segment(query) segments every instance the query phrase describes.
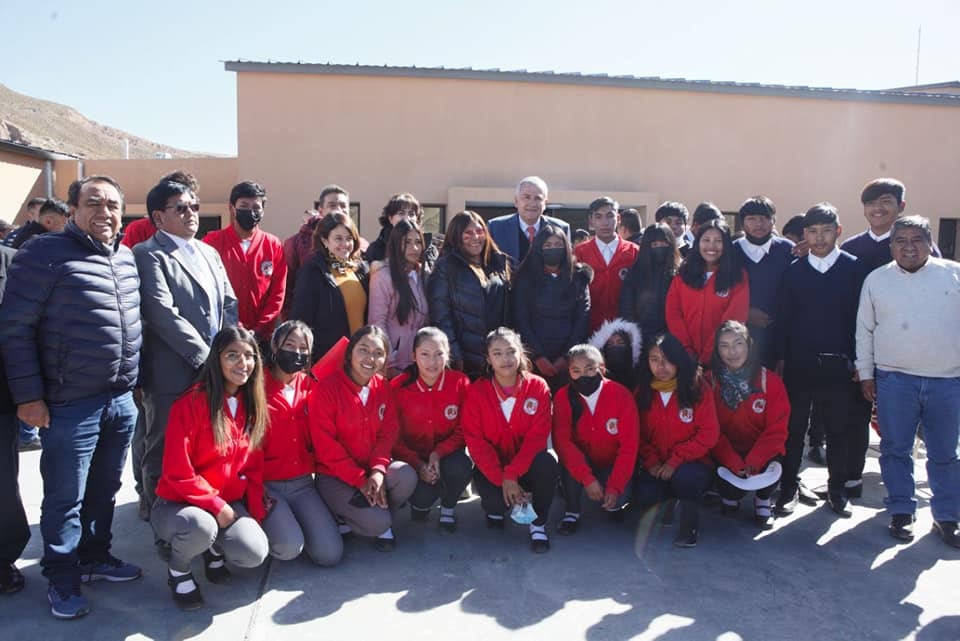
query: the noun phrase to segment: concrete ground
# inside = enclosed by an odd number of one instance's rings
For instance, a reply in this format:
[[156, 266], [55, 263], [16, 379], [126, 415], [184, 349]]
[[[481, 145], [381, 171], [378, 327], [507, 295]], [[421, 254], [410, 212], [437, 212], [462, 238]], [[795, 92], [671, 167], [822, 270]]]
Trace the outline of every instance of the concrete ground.
[[[351, 539], [338, 568], [316, 568], [303, 558], [288, 562], [269, 562], [255, 571], [235, 570], [232, 584], [218, 587], [199, 579], [207, 604], [200, 612], [183, 613], [172, 604], [165, 581], [165, 567], [153, 550], [151, 528], [139, 519], [129, 467], [116, 510], [114, 554], [144, 567], [144, 578], [128, 584], [94, 583], [84, 588], [94, 612], [79, 621], [58, 621], [49, 614], [40, 567], [38, 451], [21, 455], [21, 484], [34, 535], [20, 563], [28, 580], [24, 592], [0, 598], [0, 640], [228, 639], [262, 641], [311, 639], [363, 641], [444, 638], [461, 640], [536, 639], [607, 641], [760, 640], [822, 641], [875, 640], [960, 641], [960, 551], [945, 546], [930, 530], [929, 491], [921, 482], [916, 541], [900, 545], [887, 535], [875, 442], [868, 458], [865, 495], [849, 520], [839, 520], [825, 507], [803, 507], [768, 533], [758, 533], [750, 519], [752, 510], [745, 500], [737, 520], [704, 509], [699, 547], [679, 550], [672, 545], [673, 528], [660, 525], [648, 514], [615, 526], [595, 510], [586, 512], [581, 530], [573, 537], [552, 536], [552, 550], [544, 556], [530, 553], [525, 528], [509, 524], [504, 532], [486, 530], [476, 498], [459, 507], [460, 529], [453, 535], [438, 533], [435, 512], [428, 524], [411, 523], [405, 510], [397, 519], [398, 550], [391, 554], [376, 552], [364, 538]], [[814, 467], [802, 472], [809, 486], [823, 485], [826, 470]], [[562, 505], [555, 501], [551, 531]]]

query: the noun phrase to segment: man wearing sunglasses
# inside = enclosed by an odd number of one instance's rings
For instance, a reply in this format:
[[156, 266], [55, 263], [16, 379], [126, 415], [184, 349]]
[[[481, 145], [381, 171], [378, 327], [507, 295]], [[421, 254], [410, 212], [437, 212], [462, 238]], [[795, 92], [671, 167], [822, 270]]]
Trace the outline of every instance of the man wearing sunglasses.
[[140, 279], [141, 307], [145, 331], [141, 372], [142, 400], [144, 412], [144, 440], [141, 460], [132, 463], [141, 467], [143, 491], [147, 506], [152, 506], [161, 470], [166, 425], [171, 405], [192, 383], [207, 357], [213, 337], [223, 326], [237, 324], [237, 301], [220, 257], [214, 249], [194, 239], [199, 223], [199, 203], [193, 190], [185, 183], [162, 180], [147, 195], [146, 204], [151, 220], [158, 230], [153, 237], [135, 246], [134, 254]]

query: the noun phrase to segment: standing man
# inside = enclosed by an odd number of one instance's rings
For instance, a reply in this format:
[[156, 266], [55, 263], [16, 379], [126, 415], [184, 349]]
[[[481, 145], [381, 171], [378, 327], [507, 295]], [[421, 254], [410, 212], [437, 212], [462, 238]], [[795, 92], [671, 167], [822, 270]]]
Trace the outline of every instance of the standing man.
[[239, 324], [256, 334], [261, 346], [267, 346], [284, 301], [286, 286], [287, 267], [281, 241], [276, 237], [260, 229], [266, 201], [266, 191], [260, 184], [245, 180], [231, 189], [229, 209], [230, 227], [209, 233], [202, 239], [218, 251], [238, 302]]
[[[18, 445], [19, 423], [16, 416], [16, 408], [9, 390], [2, 354], [0, 354], [0, 524], [0, 594], [7, 594], [19, 591], [24, 587], [24, 577], [15, 564], [25, 548], [30, 538], [30, 530], [20, 495], [18, 481], [19, 459]], [[4, 290], [7, 282], [7, 273], [15, 253], [13, 249], [0, 246], [0, 303], [2, 303]]]
[[0, 342], [10, 388], [20, 421], [40, 428], [43, 447], [40, 464], [43, 487], [40, 526], [43, 542], [42, 572], [49, 580], [48, 597], [54, 617], [74, 618], [87, 614], [91, 608], [81, 592], [81, 581], [127, 581], [140, 577], [141, 569], [110, 554], [114, 501], [137, 416], [132, 389], [137, 380], [141, 345], [139, 280], [131, 251], [117, 242], [125, 200], [117, 181], [107, 176], [90, 176], [71, 184], [68, 201], [72, 216], [63, 233], [41, 235], [22, 248], [12, 262], [7, 290], [0, 312]]
[[533, 239], [539, 231], [542, 224], [547, 223], [557, 226], [570, 238], [570, 229], [568, 224], [561, 220], [545, 215], [548, 198], [548, 187], [544, 180], [537, 176], [529, 176], [522, 179], [517, 185], [514, 203], [517, 209], [517, 213], [495, 218], [487, 222], [491, 236], [502, 251], [512, 257], [517, 263], [522, 262], [529, 250]]
[[642, 239], [643, 232], [642, 221], [639, 211], [633, 207], [620, 212], [620, 225], [618, 229], [618, 233], [620, 237], [639, 246]]
[[40, 208], [48, 199], [41, 197], [33, 197], [28, 201], [26, 209], [26, 219], [21, 226], [9, 232], [5, 237], [3, 241], [3, 245], [8, 246], [12, 246], [12, 244], [27, 226], [31, 222], [36, 221], [39, 213]]
[[[857, 322], [857, 366], [864, 398], [877, 404], [881, 426], [880, 461], [882, 479], [887, 492], [884, 502], [891, 517], [889, 532], [896, 539], [912, 541], [916, 506], [912, 451], [918, 427], [922, 423], [927, 452], [927, 475], [932, 496], [930, 503], [934, 519], [933, 530], [949, 546], [960, 548], [960, 460], [960, 341], [956, 329], [956, 319], [960, 317], [960, 264], [930, 256], [933, 244], [929, 220], [918, 216], [908, 216], [894, 221], [890, 238], [893, 261], [873, 271], [866, 279], [861, 293]], [[935, 305], [936, 309], [916, 310], [919, 301]]]
[[619, 205], [614, 199], [602, 195], [589, 205], [591, 224], [596, 234], [592, 240], [577, 246], [575, 252], [577, 260], [590, 266], [594, 272], [594, 277], [589, 286], [591, 305], [590, 332], [596, 331], [604, 321], [618, 317], [620, 294], [626, 273], [635, 261], [639, 251], [638, 246], [620, 238], [617, 232], [620, 222], [618, 213]]
[[9, 245], [14, 249], [18, 249], [26, 242], [37, 235], [53, 232], [60, 232], [65, 228], [69, 215], [69, 210], [67, 204], [55, 199], [48, 199], [40, 206], [35, 220], [28, 222], [18, 231], [18, 235]]
[[671, 201], [666, 201], [659, 206], [655, 213], [655, 222], [665, 224], [670, 228], [674, 235], [675, 242], [681, 257], [685, 257], [692, 248], [693, 238], [688, 243], [685, 236], [686, 230], [686, 224], [689, 217], [688, 211], [685, 205], [679, 202]]
[[207, 358], [213, 337], [223, 326], [237, 324], [237, 301], [220, 257], [215, 250], [194, 238], [199, 226], [199, 202], [193, 191], [182, 182], [162, 181], [149, 192], [146, 201], [147, 209], [158, 233], [138, 245], [133, 250], [140, 279], [141, 310], [144, 327], [143, 371], [144, 447], [140, 462], [144, 495], [147, 506], [152, 506], [161, 471], [166, 427], [171, 405], [194, 381]]

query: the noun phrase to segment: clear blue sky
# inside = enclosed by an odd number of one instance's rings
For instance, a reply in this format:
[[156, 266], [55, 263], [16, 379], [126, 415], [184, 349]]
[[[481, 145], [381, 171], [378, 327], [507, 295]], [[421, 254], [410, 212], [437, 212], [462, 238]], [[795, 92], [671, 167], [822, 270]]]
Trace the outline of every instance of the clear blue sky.
[[590, 2], [413, 0], [267, 2], [203, 0], [187, 3], [126, 1], [0, 0], [0, 82], [18, 92], [70, 105], [96, 121], [175, 147], [225, 154], [236, 153], [236, 75], [223, 70], [223, 60], [288, 61], [546, 70], [875, 89], [914, 84], [918, 27], [922, 25], [920, 83], [960, 80], [960, 3], [956, 0], [810, 0], [798, 3], [775, 0]]

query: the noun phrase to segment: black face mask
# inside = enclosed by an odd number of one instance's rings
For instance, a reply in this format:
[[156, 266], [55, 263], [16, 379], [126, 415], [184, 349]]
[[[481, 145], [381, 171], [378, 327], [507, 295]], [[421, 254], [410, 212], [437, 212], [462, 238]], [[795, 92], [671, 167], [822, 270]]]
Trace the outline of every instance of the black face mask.
[[256, 225], [260, 223], [263, 214], [262, 210], [242, 209], [237, 208], [236, 210], [236, 221], [239, 226], [246, 231], [252, 231]]
[[629, 372], [632, 366], [630, 346], [606, 346], [603, 351], [606, 363], [609, 369], [619, 372]]
[[659, 265], [665, 263], [670, 256], [672, 256], [674, 250], [670, 247], [650, 247], [649, 250], [651, 255], [652, 261], [655, 265]]
[[570, 384], [573, 389], [580, 394], [586, 397], [588, 397], [594, 393], [600, 386], [602, 379], [601, 373], [598, 373], [592, 376], [582, 376], [576, 379], [571, 379]]
[[543, 248], [542, 252], [544, 265], [554, 267], [561, 265], [567, 250], [563, 247], [553, 247], [551, 248]]
[[280, 349], [274, 355], [274, 359], [279, 368], [287, 374], [293, 374], [303, 369], [307, 364], [308, 354], [287, 350]]

